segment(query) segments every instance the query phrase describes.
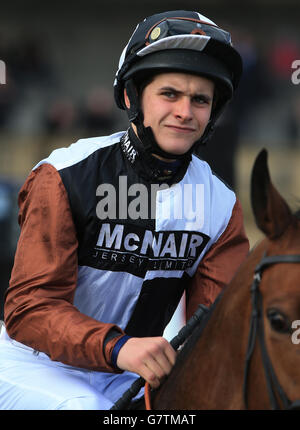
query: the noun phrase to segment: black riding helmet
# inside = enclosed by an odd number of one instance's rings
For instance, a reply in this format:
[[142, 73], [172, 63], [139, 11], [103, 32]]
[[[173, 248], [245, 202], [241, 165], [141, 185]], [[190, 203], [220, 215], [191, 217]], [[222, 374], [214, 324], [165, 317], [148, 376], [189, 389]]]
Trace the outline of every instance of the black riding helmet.
[[[115, 77], [114, 88], [115, 100], [119, 108], [126, 109], [130, 120], [137, 126], [138, 134], [147, 151], [169, 158], [183, 158], [193, 152], [196, 145], [205, 143], [212, 132], [215, 122], [238, 86], [242, 71], [242, 61], [240, 55], [232, 46], [230, 34], [220, 28], [208, 18], [196, 12], [179, 10], [156, 14], [147, 18], [137, 26], [127, 45], [123, 51], [119, 63], [119, 68]], [[194, 144], [188, 154], [176, 155], [167, 153], [160, 148], [156, 142], [150, 126], [145, 128], [143, 124], [143, 114], [141, 110], [137, 91], [142, 82], [155, 74], [174, 71], [199, 75], [209, 78], [215, 82], [215, 98], [210, 120], [201, 139]], [[126, 88], [130, 103], [130, 109], [127, 109], [124, 100], [124, 88]]]

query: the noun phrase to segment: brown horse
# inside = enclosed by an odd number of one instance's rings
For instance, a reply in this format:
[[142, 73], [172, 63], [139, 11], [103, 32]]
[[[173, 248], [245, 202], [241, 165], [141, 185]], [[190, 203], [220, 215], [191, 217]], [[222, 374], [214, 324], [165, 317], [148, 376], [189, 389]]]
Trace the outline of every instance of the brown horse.
[[152, 408], [161, 410], [214, 409], [264, 409], [295, 408], [299, 407], [300, 391], [300, 345], [293, 340], [292, 322], [300, 319], [300, 217], [292, 214], [287, 204], [274, 187], [270, 179], [267, 163], [267, 153], [264, 149], [257, 158], [252, 172], [251, 195], [253, 211], [258, 226], [267, 237], [251, 251], [248, 257], [209, 314], [204, 327], [200, 326], [186, 343], [170, 375], [153, 397]]

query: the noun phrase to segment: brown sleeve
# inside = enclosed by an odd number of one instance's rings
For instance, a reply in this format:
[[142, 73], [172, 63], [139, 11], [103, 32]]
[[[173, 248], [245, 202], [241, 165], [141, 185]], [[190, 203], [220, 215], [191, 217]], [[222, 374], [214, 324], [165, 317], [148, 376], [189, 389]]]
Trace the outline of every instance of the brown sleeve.
[[224, 287], [230, 282], [238, 268], [249, 252], [249, 243], [244, 230], [242, 209], [239, 201], [237, 200], [234, 206], [230, 220], [225, 230], [218, 240], [209, 250], [200, 263], [187, 291], [187, 319], [189, 319], [195, 311], [199, 304], [210, 306]]
[[57, 170], [49, 164], [43, 164], [30, 174], [19, 194], [19, 222], [21, 230], [9, 287], [6, 295], [5, 312], [5, 322], [8, 333], [12, 338], [48, 355], [51, 359], [75, 366], [104, 371], [116, 371], [110, 364], [111, 351], [118, 338], [110, 340], [103, 352], [103, 343], [106, 335], [112, 329], [119, 331], [120, 335], [124, 334], [120, 328], [112, 324], [101, 323], [79, 312], [73, 304], [74, 293], [76, 288], [78, 263], [77, 258], [77, 238], [66, 191]]

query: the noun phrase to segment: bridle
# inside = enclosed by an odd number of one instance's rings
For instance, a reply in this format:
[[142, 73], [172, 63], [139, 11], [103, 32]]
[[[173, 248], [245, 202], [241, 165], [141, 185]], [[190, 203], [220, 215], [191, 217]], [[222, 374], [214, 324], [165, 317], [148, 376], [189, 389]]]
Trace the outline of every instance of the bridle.
[[259, 340], [268, 393], [271, 406], [274, 410], [280, 409], [279, 398], [284, 409], [300, 409], [300, 399], [298, 399], [293, 402], [290, 400], [282, 388], [275, 373], [266, 348], [264, 337], [264, 330], [262, 306], [262, 297], [259, 288], [262, 276], [263, 270], [271, 265], [279, 263], [300, 263], [300, 255], [279, 255], [267, 256], [264, 254], [261, 260], [255, 269], [253, 281], [251, 287], [252, 312], [251, 317], [248, 344], [244, 374], [243, 392], [243, 396], [246, 409], [248, 408], [248, 399], [247, 386], [250, 363], [254, 348], [257, 335]]

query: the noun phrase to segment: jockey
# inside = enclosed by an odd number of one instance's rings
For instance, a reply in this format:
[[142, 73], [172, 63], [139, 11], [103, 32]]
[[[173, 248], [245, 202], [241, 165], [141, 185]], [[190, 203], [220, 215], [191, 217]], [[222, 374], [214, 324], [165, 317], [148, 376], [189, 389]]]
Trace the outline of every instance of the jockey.
[[19, 194], [19, 220], [21, 231], [5, 304], [5, 328], [1, 331], [0, 360], [0, 409], [109, 409], [140, 375], [153, 387], [157, 387], [175, 364], [176, 352], [162, 335], [185, 291], [186, 297], [186, 314], [189, 318], [200, 303], [209, 306], [232, 277], [248, 253], [249, 245], [244, 230], [241, 206], [234, 192], [213, 174], [208, 164], [193, 154], [196, 146], [207, 142], [216, 122], [238, 85], [242, 70], [241, 58], [232, 45], [230, 35], [209, 19], [196, 12], [178, 10], [150, 16], [137, 26], [121, 56], [114, 84], [115, 99], [119, 108], [126, 110], [129, 120], [129, 130], [102, 137], [83, 139], [67, 148], [57, 149], [34, 167]]

